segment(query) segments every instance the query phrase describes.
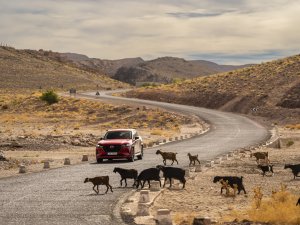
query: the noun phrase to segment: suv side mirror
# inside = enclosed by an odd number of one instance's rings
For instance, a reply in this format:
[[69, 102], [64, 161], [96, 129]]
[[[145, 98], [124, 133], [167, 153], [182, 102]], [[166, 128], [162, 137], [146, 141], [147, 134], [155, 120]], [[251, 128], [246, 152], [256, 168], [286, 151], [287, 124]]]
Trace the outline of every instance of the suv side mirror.
[[136, 135], [135, 140], [138, 140], [139, 138], [139, 136], [137, 136]]

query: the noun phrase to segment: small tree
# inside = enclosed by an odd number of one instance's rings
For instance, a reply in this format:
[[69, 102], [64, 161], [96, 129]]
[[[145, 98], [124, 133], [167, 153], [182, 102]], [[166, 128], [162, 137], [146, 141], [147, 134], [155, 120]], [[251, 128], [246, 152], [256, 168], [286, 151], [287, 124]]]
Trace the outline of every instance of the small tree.
[[58, 102], [59, 98], [58, 100], [58, 96], [53, 90], [49, 90], [43, 93], [42, 94], [40, 97], [41, 100], [45, 101], [50, 105]]

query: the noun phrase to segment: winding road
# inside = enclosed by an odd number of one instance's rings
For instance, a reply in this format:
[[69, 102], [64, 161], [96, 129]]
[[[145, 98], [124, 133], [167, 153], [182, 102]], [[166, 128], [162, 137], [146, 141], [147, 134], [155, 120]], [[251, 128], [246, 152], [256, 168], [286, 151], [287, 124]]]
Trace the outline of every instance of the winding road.
[[[125, 162], [107, 162], [102, 164], [90, 163], [69, 166], [37, 173], [27, 174], [20, 176], [0, 179], [0, 224], [6, 225], [11, 224], [60, 224], [64, 225], [71, 224], [73, 225], [80, 224], [92, 225], [97, 224], [105, 225], [122, 224], [116, 210], [116, 206], [119, 200], [131, 190], [130, 188], [118, 188], [119, 184], [119, 175], [112, 172], [115, 166], [127, 168], [135, 168], [139, 170], [157, 165], [161, 163], [161, 157], [154, 154], [157, 148], [146, 149], [143, 160], [138, 160], [132, 163]], [[118, 97], [114, 97], [104, 93], [100, 93], [100, 97], [96, 97], [94, 93], [86, 93], [78, 96], [96, 101], [103, 100], [111, 102], [131, 103], [156, 106], [180, 113], [191, 114], [198, 116], [210, 123], [211, 127], [210, 131], [200, 136], [198, 136], [178, 142], [174, 142], [161, 146], [165, 150], [169, 150], [178, 152], [178, 158], [181, 167], [188, 165], [187, 152], [198, 155], [201, 160], [208, 160], [234, 149], [245, 147], [259, 143], [267, 139], [270, 133], [261, 125], [247, 118], [240, 115], [202, 108], [182, 105], [158, 102], [136, 99], [129, 99]], [[85, 177], [92, 177], [105, 174], [109, 175], [114, 192], [106, 195], [95, 195], [92, 189], [92, 184], [88, 183], [84, 184], [83, 181]], [[104, 187], [100, 187], [100, 193], [106, 189]]]

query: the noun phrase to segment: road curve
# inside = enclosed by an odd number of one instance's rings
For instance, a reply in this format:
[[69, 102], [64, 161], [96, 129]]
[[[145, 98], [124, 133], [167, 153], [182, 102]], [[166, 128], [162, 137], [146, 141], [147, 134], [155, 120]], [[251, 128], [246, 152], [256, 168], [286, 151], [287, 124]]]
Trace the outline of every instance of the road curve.
[[[98, 224], [107, 225], [122, 224], [113, 212], [116, 204], [121, 197], [132, 189], [117, 188], [119, 185], [119, 176], [111, 172], [115, 166], [127, 168], [135, 168], [139, 170], [162, 163], [160, 156], [154, 154], [156, 148], [146, 150], [144, 159], [129, 163], [125, 161], [119, 162], [109, 162], [101, 164], [90, 163], [68, 166], [58, 169], [53, 169], [38, 173], [27, 174], [15, 177], [0, 179], [0, 225], [15, 224], [60, 224], [65, 225], [70, 224], [74, 225], [81, 224], [91, 225]], [[237, 148], [244, 147], [263, 141], [268, 137], [268, 131], [263, 127], [257, 123], [245, 117], [239, 115], [196, 107], [149, 101], [134, 99], [129, 99], [114, 97], [101, 93], [101, 98], [111, 101], [132, 102], [162, 107], [173, 111], [190, 114], [194, 114], [208, 121], [211, 125], [211, 130], [204, 135], [179, 142], [171, 143], [164, 146], [163, 149], [170, 150], [178, 152], [178, 160], [181, 166], [185, 166], [188, 162], [186, 154], [190, 152], [193, 154], [198, 153], [201, 160], [210, 159], [216, 156]], [[106, 195], [95, 195], [92, 190], [92, 183], [83, 184], [84, 177], [92, 177], [106, 174], [110, 175], [110, 182], [114, 189], [114, 193], [109, 193]], [[95, 98], [94, 93], [87, 93], [82, 97]], [[100, 191], [105, 191], [102, 186]]]
[[[174, 148], [179, 152], [179, 156], [188, 152], [193, 153], [197, 153], [202, 160], [211, 159], [219, 155], [235, 149], [250, 146], [264, 141], [268, 138], [269, 134], [268, 130], [264, 127], [256, 122], [244, 116], [226, 112], [203, 108], [183, 105], [161, 102], [152, 101], [132, 98], [128, 98], [112, 96], [110, 94], [115, 91], [105, 92], [101, 93], [101, 98], [107, 99], [113, 102], [113, 101], [133, 103], [156, 106], [180, 113], [195, 115], [208, 122], [211, 126], [210, 131], [204, 135], [173, 144], [166, 145], [166, 148], [170, 149]], [[91, 98], [97, 99], [94, 92], [90, 93], [81, 94], [81, 96]]]

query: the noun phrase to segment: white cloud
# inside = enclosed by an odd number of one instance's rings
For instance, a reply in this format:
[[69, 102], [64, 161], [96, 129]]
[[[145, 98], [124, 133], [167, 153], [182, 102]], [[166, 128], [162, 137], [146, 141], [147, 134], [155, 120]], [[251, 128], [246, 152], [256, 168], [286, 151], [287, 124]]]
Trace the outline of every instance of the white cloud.
[[[214, 57], [218, 61], [234, 63], [257, 62], [265, 59], [267, 54], [269, 58], [284, 56], [298, 52], [300, 45], [300, 33], [298, 27], [299, 21], [300, 2], [296, 0], [201, 0], [189, 0], [185, 1], [163, 0], [144, 1], [140, 0], [88, 0], [84, 1], [74, 0], [26, 0], [22, 1], [14, 0], [7, 1], [0, 0], [1, 5], [0, 14], [0, 41], [7, 43], [18, 48], [47, 49], [62, 52], [71, 52], [82, 53], [92, 57], [116, 59], [120, 58], [140, 56], [147, 59], [167, 55], [189, 58], [204, 56]], [[220, 60], [220, 55], [224, 56], [224, 60]]]

